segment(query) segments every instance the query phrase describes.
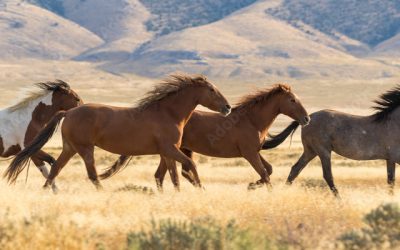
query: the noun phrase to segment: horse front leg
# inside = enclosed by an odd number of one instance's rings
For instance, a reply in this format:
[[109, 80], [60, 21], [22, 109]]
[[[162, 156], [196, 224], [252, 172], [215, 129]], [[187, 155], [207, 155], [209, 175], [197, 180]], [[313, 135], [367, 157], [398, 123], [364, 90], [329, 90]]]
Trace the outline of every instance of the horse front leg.
[[396, 163], [394, 161], [388, 160], [387, 161], [387, 182], [389, 186], [389, 192], [392, 196], [394, 194], [395, 178], [395, 173]]
[[192, 172], [194, 178], [195, 184], [193, 184], [197, 187], [201, 187], [201, 183], [197, 172], [196, 166], [192, 159], [183, 153], [180, 149], [175, 146], [167, 146], [162, 149], [161, 148], [162, 156], [169, 158], [179, 162], [183, 165], [185, 165], [189, 166], [191, 172]]
[[180, 191], [180, 184], [179, 177], [177, 169], [175, 160], [168, 158], [164, 158], [165, 163], [166, 163], [169, 174], [170, 174], [171, 180], [173, 184], [176, 191]]
[[161, 192], [163, 192], [163, 183], [165, 176], [166, 173], [168, 168], [167, 164], [163, 156], [160, 157], [160, 162], [156, 172], [155, 175], [154, 175], [157, 187], [157, 189]]
[[[272, 165], [265, 160], [261, 155], [260, 153], [259, 156], [261, 160], [263, 165], [269, 176], [271, 176], [273, 171]], [[262, 179], [261, 179], [253, 183], [249, 183], [248, 189], [254, 189], [258, 186], [262, 186], [264, 182]]]
[[[46, 161], [51, 167], [55, 163], [55, 159], [44, 151], [40, 150], [40, 151], [31, 157], [32, 160], [35, 165], [39, 170], [45, 179], [47, 180], [48, 176], [49, 176], [49, 172], [45, 164]], [[51, 186], [52, 189], [54, 193], [58, 193], [58, 189], [54, 181]]]
[[[194, 179], [193, 173], [191, 172], [190, 165], [182, 164], [182, 169], [181, 173], [183, 177], [187, 179], [192, 185], [196, 185], [196, 183]], [[193, 152], [187, 149], [181, 148], [181, 151], [187, 156], [193, 160]]]
[[313, 151], [308, 148], [309, 147], [304, 146], [304, 151], [300, 158], [298, 160], [292, 167], [286, 182], [287, 185], [291, 185], [293, 182], [304, 168], [305, 168], [310, 161], [315, 158], [317, 154]]
[[253, 152], [250, 152], [242, 153], [243, 157], [249, 162], [259, 175], [260, 175], [261, 179], [254, 183], [250, 183], [247, 188], [250, 190], [255, 189], [264, 185], [266, 183], [267, 187], [271, 187], [270, 181], [269, 174], [267, 170], [264, 165], [260, 155], [257, 151]]

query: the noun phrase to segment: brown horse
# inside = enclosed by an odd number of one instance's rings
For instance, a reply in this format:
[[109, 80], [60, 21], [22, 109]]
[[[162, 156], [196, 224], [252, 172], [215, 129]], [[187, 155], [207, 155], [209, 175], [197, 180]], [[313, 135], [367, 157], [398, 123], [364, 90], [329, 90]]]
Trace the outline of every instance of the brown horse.
[[[21, 151], [24, 147], [28, 145], [45, 125], [53, 117], [55, 113], [61, 110], [68, 110], [78, 106], [83, 103], [79, 96], [72, 90], [68, 84], [60, 80], [53, 82], [38, 83], [34, 84], [40, 89], [37, 91], [32, 91], [22, 100], [16, 104], [10, 107], [0, 111], [0, 157], [9, 157], [14, 155]], [[48, 171], [44, 163], [45, 162], [51, 165], [55, 162], [54, 158], [41, 150], [34, 154], [31, 158], [35, 165], [41, 172], [46, 179], [48, 176]], [[52, 189], [56, 189], [55, 184]]]
[[[288, 85], [278, 84], [269, 89], [245, 96], [239, 104], [233, 109], [231, 114], [225, 117], [209, 112], [195, 111], [184, 130], [183, 141], [181, 146], [182, 150], [188, 157], [192, 158], [192, 151], [197, 152], [204, 155], [227, 158], [236, 157], [244, 157], [260, 175], [261, 179], [255, 183], [250, 183], [249, 188], [254, 188], [261, 185], [269, 183], [269, 176], [272, 172], [272, 167], [259, 153], [269, 129], [276, 117], [280, 114], [284, 114], [294, 119], [303, 125], [307, 125], [310, 119], [306, 111], [297, 96], [293, 93]], [[155, 175], [157, 186], [161, 189], [167, 168], [166, 159], [162, 157], [159, 167]], [[121, 156], [119, 160], [108, 170], [101, 177], [106, 178], [118, 171], [128, 161], [129, 157], [125, 156]], [[199, 185], [188, 164], [182, 164], [182, 175], [195, 185]], [[172, 168], [170, 173], [175, 187], [179, 189], [179, 182], [175, 164], [171, 162]]]
[[27, 163], [27, 159], [38, 152], [50, 138], [61, 119], [65, 117], [62, 127], [63, 149], [55, 164], [53, 165], [45, 185], [47, 187], [52, 184], [55, 178], [70, 159], [77, 153], [84, 159], [89, 178], [97, 188], [101, 187], [97, 175], [94, 158], [94, 147], [96, 146], [113, 153], [125, 155], [140, 155], [159, 154], [168, 159], [172, 159], [190, 166], [192, 171], [196, 173], [195, 165], [193, 161], [180, 151], [183, 129], [197, 105], [199, 104], [225, 115], [230, 114], [231, 108], [224, 96], [220, 93], [214, 85], [209, 82], [202, 76], [191, 77], [184, 75], [174, 75], [154, 88], [145, 98], [140, 101], [137, 107], [129, 108], [115, 107], [97, 104], [84, 105], [66, 112], [59, 112], [39, 134], [32, 143], [17, 155], [7, 170], [5, 175], [10, 182], [14, 182]]

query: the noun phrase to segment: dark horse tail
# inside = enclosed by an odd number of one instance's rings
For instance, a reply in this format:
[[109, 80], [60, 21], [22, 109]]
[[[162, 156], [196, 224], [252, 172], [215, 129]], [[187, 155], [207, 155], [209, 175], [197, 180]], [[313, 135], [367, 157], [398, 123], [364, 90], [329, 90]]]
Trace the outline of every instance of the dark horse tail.
[[7, 179], [9, 183], [15, 183], [18, 176], [24, 169], [27, 165], [29, 163], [30, 157], [37, 153], [50, 139], [55, 132], [61, 120], [61, 119], [65, 117], [66, 113], [65, 111], [60, 111], [56, 113], [46, 126], [42, 129], [30, 144], [17, 154], [4, 174], [4, 178], [8, 178]]
[[293, 135], [293, 134], [296, 130], [300, 124], [296, 121], [294, 121], [286, 128], [280, 133], [276, 135], [269, 135], [270, 138], [266, 140], [262, 147], [263, 150], [270, 149], [274, 148], [278, 146], [285, 141], [285, 140], [289, 135]]
[[132, 158], [132, 156], [129, 156], [121, 155], [115, 163], [110, 167], [105, 170], [105, 172], [100, 175], [99, 176], [100, 179], [106, 179], [114, 175], [118, 172], [125, 168], [129, 163], [129, 162]]

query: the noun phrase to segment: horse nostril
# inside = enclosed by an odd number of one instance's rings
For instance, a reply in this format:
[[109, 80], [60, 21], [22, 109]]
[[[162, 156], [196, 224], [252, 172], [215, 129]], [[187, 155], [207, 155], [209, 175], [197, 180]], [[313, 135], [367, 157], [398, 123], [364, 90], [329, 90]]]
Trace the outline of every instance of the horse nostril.
[[307, 116], [306, 115], [305, 120], [307, 123], [310, 122], [310, 118], [311, 117]]
[[226, 105], [226, 108], [230, 110], [231, 108], [231, 106], [230, 105]]

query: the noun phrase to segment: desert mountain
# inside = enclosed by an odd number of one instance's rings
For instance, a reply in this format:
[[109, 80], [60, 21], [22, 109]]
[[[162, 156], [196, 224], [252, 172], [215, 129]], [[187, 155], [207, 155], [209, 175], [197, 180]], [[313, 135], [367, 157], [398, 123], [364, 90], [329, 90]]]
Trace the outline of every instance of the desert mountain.
[[400, 3], [389, 0], [371, 0], [367, 2], [355, 0], [238, 0], [196, 0], [181, 1], [177, 0], [156, 1], [152, 0], [51, 0], [6, 1], [2, 0], [0, 8], [1, 46], [2, 58], [19, 58], [30, 57], [48, 59], [69, 59], [94, 62], [98, 68], [118, 74], [132, 73], [148, 77], [158, 77], [172, 71], [184, 71], [202, 73], [221, 78], [263, 78], [267, 77], [282, 78], [346, 77], [353, 78], [372, 78], [389, 77], [398, 74], [398, 66], [389, 64], [387, 59], [384, 64], [378, 57], [395, 57], [399, 52]]

